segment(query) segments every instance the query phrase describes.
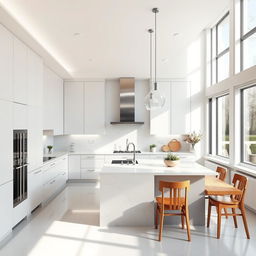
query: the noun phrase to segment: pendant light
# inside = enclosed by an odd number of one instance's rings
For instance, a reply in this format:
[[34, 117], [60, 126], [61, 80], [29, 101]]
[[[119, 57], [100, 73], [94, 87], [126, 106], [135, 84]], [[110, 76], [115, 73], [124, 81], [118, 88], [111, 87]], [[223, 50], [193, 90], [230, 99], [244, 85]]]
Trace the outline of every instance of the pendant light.
[[[159, 12], [158, 8], [153, 8], [152, 11], [155, 15], [155, 56], [155, 69], [154, 80], [153, 82], [152, 73], [152, 54], [152, 34], [154, 31], [150, 28], [148, 31], [150, 35], [150, 88], [150, 92], [146, 95], [145, 100], [145, 106], [147, 110], [152, 110], [159, 109], [163, 107], [165, 103], [165, 96], [161, 95], [157, 87], [157, 19], [156, 17], [158, 12]], [[152, 89], [152, 84], [154, 84], [153, 88]]]

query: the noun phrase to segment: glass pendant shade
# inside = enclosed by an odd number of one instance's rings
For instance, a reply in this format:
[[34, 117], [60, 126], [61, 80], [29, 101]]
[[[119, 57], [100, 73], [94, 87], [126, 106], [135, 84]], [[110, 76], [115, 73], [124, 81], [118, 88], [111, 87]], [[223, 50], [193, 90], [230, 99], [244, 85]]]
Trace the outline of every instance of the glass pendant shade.
[[163, 107], [165, 103], [165, 97], [159, 93], [159, 90], [152, 89], [146, 96], [145, 99], [145, 106], [147, 110], [154, 110], [159, 109]]

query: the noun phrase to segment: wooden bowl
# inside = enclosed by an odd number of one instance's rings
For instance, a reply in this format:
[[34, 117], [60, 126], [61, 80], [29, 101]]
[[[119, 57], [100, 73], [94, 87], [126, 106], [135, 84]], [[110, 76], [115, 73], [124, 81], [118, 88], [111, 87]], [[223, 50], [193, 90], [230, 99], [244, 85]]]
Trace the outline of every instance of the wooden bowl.
[[168, 160], [164, 160], [165, 165], [168, 167], [174, 167], [178, 164], [180, 160], [174, 160], [176, 161]]
[[168, 146], [169, 145], [163, 145], [161, 148], [162, 151], [165, 152], [169, 152], [170, 150]]
[[180, 151], [181, 147], [181, 143], [176, 139], [172, 139], [174, 140], [171, 140], [168, 144], [169, 149], [173, 152], [177, 152]]

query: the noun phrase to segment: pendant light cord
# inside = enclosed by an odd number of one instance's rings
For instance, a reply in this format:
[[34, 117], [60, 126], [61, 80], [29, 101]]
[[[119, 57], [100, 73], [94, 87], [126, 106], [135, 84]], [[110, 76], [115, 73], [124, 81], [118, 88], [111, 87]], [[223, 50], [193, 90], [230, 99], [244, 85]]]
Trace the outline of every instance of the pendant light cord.
[[156, 15], [157, 17], [157, 12], [155, 12], [155, 91], [157, 88], [156, 89], [157, 76], [156, 78], [157, 74], [157, 57], [156, 59], [157, 55], [157, 19]]

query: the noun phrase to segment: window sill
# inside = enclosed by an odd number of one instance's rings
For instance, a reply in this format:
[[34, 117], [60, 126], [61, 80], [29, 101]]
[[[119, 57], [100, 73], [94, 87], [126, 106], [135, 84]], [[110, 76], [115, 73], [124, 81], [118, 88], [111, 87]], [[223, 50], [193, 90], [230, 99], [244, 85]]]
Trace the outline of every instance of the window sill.
[[246, 174], [250, 175], [254, 177], [256, 177], [256, 167], [242, 163], [236, 165], [235, 164], [234, 169], [242, 172]]
[[204, 160], [209, 160], [209, 161], [223, 165], [227, 167], [233, 168], [232, 167], [230, 164], [229, 159], [220, 157], [218, 156], [208, 155], [204, 157], [206, 159]]

